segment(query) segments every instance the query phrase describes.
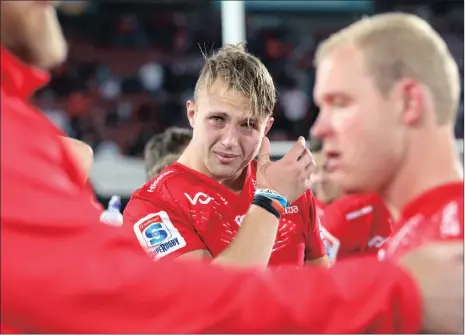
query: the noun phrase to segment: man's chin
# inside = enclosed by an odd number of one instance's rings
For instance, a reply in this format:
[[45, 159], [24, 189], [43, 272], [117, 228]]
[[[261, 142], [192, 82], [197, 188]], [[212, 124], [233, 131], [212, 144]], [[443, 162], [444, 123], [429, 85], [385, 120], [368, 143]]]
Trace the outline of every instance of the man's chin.
[[55, 48], [51, 47], [45, 47], [36, 54], [33, 65], [45, 70], [49, 70], [54, 68], [62, 64], [66, 60], [67, 56], [68, 49], [66, 45]]
[[348, 194], [361, 193], [363, 188], [363, 183], [360, 183], [356, 176], [344, 172], [340, 170], [338, 170], [331, 173], [330, 176], [331, 182], [338, 188], [340, 193], [347, 195]]
[[352, 180], [343, 182], [340, 184], [341, 194], [342, 195], [350, 195], [368, 193], [373, 191], [370, 187], [363, 182], [357, 182], [357, 180], [353, 179]]
[[220, 179], [228, 179], [236, 177], [240, 175], [241, 169], [234, 164], [215, 164], [211, 166], [210, 167], [210, 171], [215, 178]]

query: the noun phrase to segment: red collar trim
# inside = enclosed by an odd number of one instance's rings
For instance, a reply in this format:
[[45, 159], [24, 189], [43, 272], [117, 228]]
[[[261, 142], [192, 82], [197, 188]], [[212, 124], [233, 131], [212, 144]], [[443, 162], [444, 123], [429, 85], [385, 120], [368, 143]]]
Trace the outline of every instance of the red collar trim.
[[2, 88], [8, 95], [12, 95], [25, 100], [29, 99], [33, 93], [43, 86], [49, 81], [50, 77], [49, 73], [45, 71], [27, 64], [18, 59], [9, 51], [5, 47], [1, 46], [1, 84]]
[[407, 204], [404, 208], [401, 216], [404, 220], [414, 216], [418, 214], [422, 208], [434, 207], [437, 203], [443, 199], [446, 201], [452, 197], [461, 195], [463, 198], [464, 186], [463, 181], [459, 181], [442, 185], [429, 190]]

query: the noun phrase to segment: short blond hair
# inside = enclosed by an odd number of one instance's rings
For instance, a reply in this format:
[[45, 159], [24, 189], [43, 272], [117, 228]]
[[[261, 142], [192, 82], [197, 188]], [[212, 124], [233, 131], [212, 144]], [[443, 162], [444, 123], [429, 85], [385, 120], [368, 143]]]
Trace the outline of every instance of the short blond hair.
[[334, 34], [320, 44], [316, 52], [315, 61], [315, 66], [329, 53], [341, 45], [353, 45], [361, 51], [367, 63], [368, 69], [373, 76], [376, 84], [382, 93], [386, 95], [390, 92], [394, 84], [401, 78], [411, 78], [417, 80], [430, 89], [435, 106], [436, 117], [440, 125], [454, 122], [460, 99], [460, 74], [457, 65], [444, 41], [440, 36], [426, 21], [415, 15], [403, 13], [387, 13], [364, 18]]
[[195, 89], [195, 100], [198, 96], [198, 92], [202, 89], [209, 90], [213, 84], [217, 79], [221, 79], [225, 84], [225, 88], [241, 93], [250, 100], [250, 109], [252, 117], [261, 118], [271, 115], [274, 109], [276, 102], [276, 89], [272, 78], [269, 72], [263, 63], [256, 57], [246, 51], [243, 44], [234, 45], [228, 44], [210, 55], [203, 53], [205, 62], [201, 70]]

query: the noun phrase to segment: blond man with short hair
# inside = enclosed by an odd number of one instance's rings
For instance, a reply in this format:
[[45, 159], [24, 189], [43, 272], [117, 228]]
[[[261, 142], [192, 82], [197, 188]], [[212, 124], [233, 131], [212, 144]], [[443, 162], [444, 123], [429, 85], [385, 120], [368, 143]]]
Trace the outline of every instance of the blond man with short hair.
[[320, 114], [311, 131], [313, 136], [324, 141], [324, 152], [327, 157], [327, 170], [332, 178], [347, 192], [379, 192], [393, 213], [400, 221], [395, 225], [390, 239], [380, 251], [380, 257], [396, 258], [413, 248], [427, 241], [456, 239], [463, 240], [463, 177], [454, 142], [453, 127], [459, 102], [460, 84], [458, 67], [445, 43], [427, 22], [412, 14], [390, 13], [363, 19], [333, 35], [319, 46], [316, 56], [317, 75], [314, 92], [315, 100], [320, 107]]
[[[273, 124], [272, 114], [276, 100], [275, 86], [269, 72], [259, 59], [245, 51], [242, 45], [226, 45], [211, 55], [205, 55], [205, 62], [195, 88], [194, 99], [187, 102], [187, 115], [193, 130], [192, 140], [177, 162], [160, 172], [159, 176], [134, 193], [124, 213], [124, 223], [132, 226], [139, 241], [152, 257], [213, 258], [213, 262], [243, 266], [291, 265], [302, 266], [305, 262], [326, 264], [326, 255], [319, 233], [319, 227], [314, 199], [308, 188], [313, 161], [310, 153], [305, 147], [304, 139], [300, 138], [288, 154], [278, 162], [269, 162], [269, 142], [265, 136]], [[258, 162], [253, 160], [259, 154]]]

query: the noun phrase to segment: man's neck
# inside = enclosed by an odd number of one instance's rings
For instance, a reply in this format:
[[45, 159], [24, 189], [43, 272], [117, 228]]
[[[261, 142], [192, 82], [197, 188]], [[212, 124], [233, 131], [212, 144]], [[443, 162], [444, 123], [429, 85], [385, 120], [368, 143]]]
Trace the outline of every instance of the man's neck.
[[429, 136], [416, 143], [416, 146], [412, 145], [404, 160], [402, 167], [395, 173], [396, 177], [381, 193], [386, 204], [390, 210], [395, 220], [399, 219], [402, 209], [410, 202], [419, 196], [430, 190], [442, 185], [463, 180], [463, 176], [461, 167], [455, 145], [454, 139], [446, 129], [442, 129], [434, 136]]
[[211, 173], [202, 161], [198, 156], [195, 149], [191, 147], [191, 143], [188, 146], [180, 157], [177, 162], [189, 168], [205, 175], [208, 177], [213, 179], [227, 188], [231, 191], [235, 193], [240, 193], [243, 189], [247, 173], [247, 168], [245, 168], [240, 171], [235, 175], [229, 178], [219, 178]]

